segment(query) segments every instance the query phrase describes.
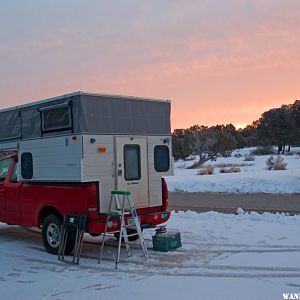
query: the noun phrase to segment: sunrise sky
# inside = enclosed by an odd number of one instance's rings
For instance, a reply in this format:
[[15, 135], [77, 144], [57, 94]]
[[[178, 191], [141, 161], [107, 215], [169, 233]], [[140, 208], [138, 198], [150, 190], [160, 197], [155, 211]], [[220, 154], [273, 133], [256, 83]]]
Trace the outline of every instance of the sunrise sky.
[[238, 127], [250, 124], [267, 109], [290, 103], [300, 98], [300, 0], [294, 0], [158, 0], [154, 1], [138, 0], [80, 0], [25, 0], [9, 0], [0, 2], [0, 109], [11, 106], [80, 90], [104, 93], [132, 95], [172, 100], [172, 128], [185, 128], [195, 124], [211, 125], [231, 122]]

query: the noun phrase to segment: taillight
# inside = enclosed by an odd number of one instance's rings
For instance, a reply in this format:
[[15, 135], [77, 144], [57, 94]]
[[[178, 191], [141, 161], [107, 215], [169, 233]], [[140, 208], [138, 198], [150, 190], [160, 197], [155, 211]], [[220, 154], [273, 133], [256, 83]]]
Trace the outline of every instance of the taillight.
[[89, 189], [87, 203], [88, 212], [97, 212], [98, 210], [98, 202], [97, 189], [95, 185]]
[[168, 206], [168, 191], [166, 182], [164, 178], [162, 178], [162, 201], [163, 209], [166, 210], [167, 210]]

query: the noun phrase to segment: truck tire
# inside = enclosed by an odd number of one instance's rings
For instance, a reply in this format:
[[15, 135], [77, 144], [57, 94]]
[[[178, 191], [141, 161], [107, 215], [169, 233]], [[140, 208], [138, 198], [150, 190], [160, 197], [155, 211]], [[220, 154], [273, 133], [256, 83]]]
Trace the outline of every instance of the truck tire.
[[[61, 220], [58, 216], [54, 214], [50, 214], [45, 218], [43, 223], [42, 226], [42, 238], [43, 244], [47, 252], [54, 255], [57, 255], [58, 253], [60, 238], [62, 221]], [[66, 244], [65, 255], [69, 255], [72, 251], [74, 247], [75, 241], [74, 235], [69, 234], [68, 239]]]

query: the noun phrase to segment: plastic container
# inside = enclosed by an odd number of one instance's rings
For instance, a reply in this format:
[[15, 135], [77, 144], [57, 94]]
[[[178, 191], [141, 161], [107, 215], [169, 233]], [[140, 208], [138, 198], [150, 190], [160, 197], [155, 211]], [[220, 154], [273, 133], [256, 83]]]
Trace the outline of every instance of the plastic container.
[[165, 232], [161, 232], [157, 231], [155, 235], [152, 238], [153, 246], [153, 250], [158, 251], [165, 252], [172, 251], [182, 246], [181, 242], [180, 231], [175, 229], [170, 229]]

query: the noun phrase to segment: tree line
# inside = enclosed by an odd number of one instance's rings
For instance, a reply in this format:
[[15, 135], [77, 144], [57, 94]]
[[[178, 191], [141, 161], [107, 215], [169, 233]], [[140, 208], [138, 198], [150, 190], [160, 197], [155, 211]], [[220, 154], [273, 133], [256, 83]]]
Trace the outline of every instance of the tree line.
[[230, 156], [234, 149], [255, 146], [269, 146], [276, 145], [278, 154], [283, 154], [290, 149], [291, 145], [300, 145], [300, 100], [296, 100], [293, 104], [283, 105], [279, 108], [273, 108], [263, 113], [259, 119], [242, 129], [236, 129], [233, 124], [211, 126], [211, 127], [200, 125], [194, 125], [186, 129], [175, 129], [172, 134], [173, 150], [174, 159], [186, 159], [190, 154], [199, 155], [199, 165], [210, 159], [214, 159], [218, 156]]

